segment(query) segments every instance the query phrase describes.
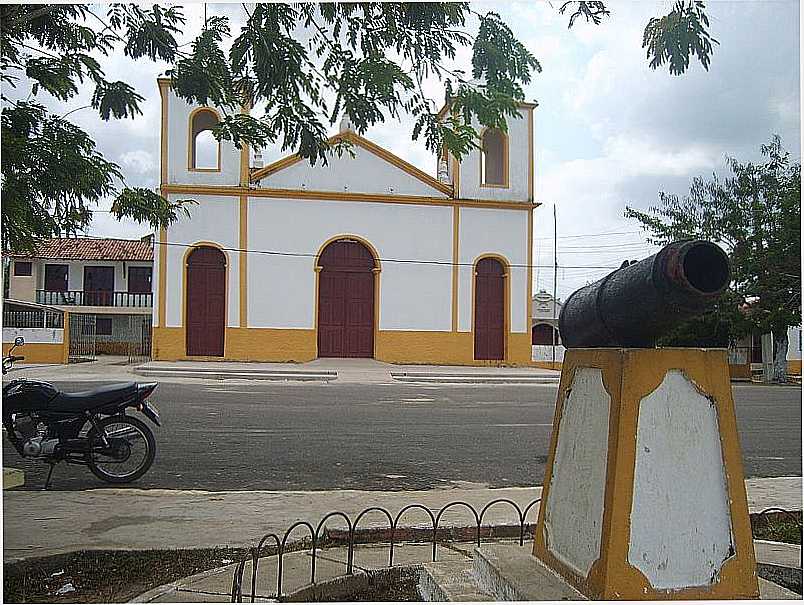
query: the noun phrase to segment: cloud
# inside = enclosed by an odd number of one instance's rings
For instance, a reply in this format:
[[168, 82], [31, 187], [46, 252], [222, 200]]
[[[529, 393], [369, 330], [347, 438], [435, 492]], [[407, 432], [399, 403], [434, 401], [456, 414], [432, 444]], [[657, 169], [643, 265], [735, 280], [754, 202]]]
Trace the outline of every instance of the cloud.
[[156, 170], [157, 163], [152, 153], [144, 150], [134, 150], [123, 153], [120, 158], [123, 166], [136, 174], [153, 176], [153, 171]]
[[[776, 132], [796, 157], [800, 146], [799, 37], [799, 5], [793, 0], [707, 3], [713, 35], [719, 40], [708, 72], [695, 61], [684, 76], [670, 76], [665, 69], [650, 70], [641, 45], [643, 29], [649, 18], [667, 13], [670, 3], [647, 0], [640, 2], [606, 2], [613, 14], [598, 26], [579, 20], [572, 29], [567, 29], [569, 15], [558, 15], [558, 3], [530, 2], [483, 2], [474, 4], [475, 11], [497, 11], [517, 36], [540, 61], [544, 70], [525, 88], [526, 98], [539, 100], [535, 121], [537, 200], [545, 202], [535, 213], [535, 232], [540, 264], [552, 263], [552, 204], [556, 203], [559, 229], [559, 257], [562, 265], [611, 265], [637, 251], [649, 252], [637, 225], [622, 218], [625, 204], [644, 208], [656, 203], [658, 191], [685, 194], [693, 177], [723, 170], [726, 153], [745, 160], [759, 159], [759, 146]], [[102, 122], [93, 110], [83, 110], [69, 116], [94, 137], [101, 151], [122, 168], [130, 185], [155, 186], [158, 179], [160, 105], [156, 79], [168, 66], [147, 61], [132, 61], [119, 53], [102, 61], [109, 77], [131, 82], [144, 97], [143, 115], [131, 120]], [[365, 136], [434, 175], [435, 159], [421, 141], [411, 141], [412, 115], [371, 127]], [[90, 233], [137, 237], [149, 231], [149, 227], [117, 222], [105, 212], [97, 214]], [[606, 269], [562, 268], [557, 289], [562, 297], [589, 280], [604, 275]], [[227, 15], [236, 36], [245, 16], [240, 4], [207, 4], [208, 15]], [[201, 27], [204, 6], [194, 5], [185, 8], [188, 19], [181, 42], [190, 42]], [[40, 96], [59, 115], [87, 103], [89, 88], [68, 105]], [[452, 66], [471, 72], [471, 49], [461, 48]], [[425, 83], [425, 90], [438, 104], [443, 98], [443, 85], [432, 78]], [[538, 269], [537, 286], [552, 290], [552, 270]], [[266, 163], [284, 155], [273, 145], [265, 153]], [[476, 30], [476, 18], [470, 17], [468, 27]], [[604, 247], [622, 243], [622, 250]]]

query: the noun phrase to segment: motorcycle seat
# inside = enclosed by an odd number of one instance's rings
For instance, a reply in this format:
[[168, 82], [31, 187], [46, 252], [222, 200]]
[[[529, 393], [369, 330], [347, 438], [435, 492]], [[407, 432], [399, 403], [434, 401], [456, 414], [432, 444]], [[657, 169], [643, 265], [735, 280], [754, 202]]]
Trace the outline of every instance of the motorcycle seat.
[[49, 403], [49, 410], [71, 412], [96, 409], [111, 404], [129, 399], [137, 393], [137, 383], [128, 382], [108, 385], [86, 391], [69, 393], [61, 392]]

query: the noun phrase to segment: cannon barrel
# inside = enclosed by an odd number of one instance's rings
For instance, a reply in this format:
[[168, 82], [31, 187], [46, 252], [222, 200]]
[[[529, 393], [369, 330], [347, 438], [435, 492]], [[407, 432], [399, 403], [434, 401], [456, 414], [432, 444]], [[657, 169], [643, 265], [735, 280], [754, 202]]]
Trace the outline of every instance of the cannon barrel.
[[683, 240], [668, 244], [656, 254], [636, 263], [621, 267], [598, 281], [574, 292], [564, 304], [559, 317], [559, 330], [563, 345], [568, 348], [624, 347], [646, 348], [655, 346], [657, 339], [671, 330], [679, 323], [700, 313], [717, 300], [730, 281], [729, 261], [723, 250], [713, 243], [702, 240]]

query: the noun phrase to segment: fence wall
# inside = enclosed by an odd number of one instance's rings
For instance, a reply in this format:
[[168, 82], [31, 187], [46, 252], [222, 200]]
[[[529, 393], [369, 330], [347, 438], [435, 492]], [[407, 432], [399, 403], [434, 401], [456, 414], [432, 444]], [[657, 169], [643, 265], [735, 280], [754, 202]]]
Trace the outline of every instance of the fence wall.
[[[69, 338], [63, 327], [18, 327], [8, 324], [19, 323], [36, 323], [35, 321], [27, 322], [28, 317], [13, 317], [8, 314], [12, 313], [16, 314], [20, 312], [5, 312], [4, 317], [4, 323], [2, 333], [2, 354], [7, 355], [17, 337], [22, 337], [25, 341], [24, 346], [15, 348], [14, 355], [21, 355], [25, 357], [24, 363], [67, 363], [68, 357], [68, 342]], [[43, 318], [39, 323], [40, 326], [44, 323], [63, 323], [63, 317], [59, 316], [59, 320], [48, 321]], [[27, 316], [28, 311], [21, 314]]]

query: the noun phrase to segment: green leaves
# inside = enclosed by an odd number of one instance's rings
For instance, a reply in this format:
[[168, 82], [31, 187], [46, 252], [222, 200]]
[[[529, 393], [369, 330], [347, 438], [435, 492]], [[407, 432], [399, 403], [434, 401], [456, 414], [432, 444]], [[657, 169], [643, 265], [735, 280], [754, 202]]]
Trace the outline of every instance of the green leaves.
[[84, 131], [67, 121], [50, 114], [40, 103], [18, 102], [3, 111], [0, 126], [0, 137], [3, 143], [2, 182], [2, 250], [32, 251], [38, 240], [56, 235], [72, 235], [87, 228], [92, 218], [92, 207], [101, 199], [116, 197], [113, 212], [117, 218], [128, 217], [157, 226], [166, 225], [187, 211], [187, 201], [171, 202], [146, 189], [125, 188], [118, 194], [117, 187], [124, 179], [118, 165], [104, 159], [89, 136]]
[[[652, 242], [660, 244], [682, 238], [701, 238], [718, 242], [726, 248], [732, 264], [732, 282], [730, 296], [723, 301], [707, 325], [713, 326], [719, 321], [726, 321], [732, 338], [752, 331], [786, 333], [787, 326], [799, 324], [801, 319], [801, 259], [800, 255], [801, 185], [801, 162], [792, 163], [778, 136], [774, 136], [769, 143], [760, 147], [766, 161], [757, 164], [730, 158], [726, 161], [732, 175], [723, 180], [714, 175], [711, 179], [695, 178], [688, 194], [682, 197], [664, 193], [659, 193], [659, 204], [643, 212], [627, 207], [625, 217], [637, 219], [649, 234]], [[750, 314], [738, 313], [737, 308], [750, 302]]]
[[[496, 12], [479, 12], [466, 3], [363, 2], [359, 3], [261, 3], [243, 6], [249, 19], [235, 36], [228, 54], [223, 50], [232, 35], [227, 18], [212, 15], [189, 48], [178, 42], [185, 20], [180, 7], [134, 4], [88, 5], [84, 4], [0, 5], [0, 80], [7, 88], [29, 83], [34, 96], [46, 92], [61, 101], [73, 100], [86, 80], [94, 85], [91, 106], [103, 120], [141, 116], [144, 97], [125, 81], [109, 81], [103, 70], [104, 58], [120, 48], [128, 58], [169, 62], [174, 91], [189, 104], [214, 105], [224, 114], [213, 132], [217, 138], [260, 147], [275, 143], [315, 163], [346, 148], [328, 145], [328, 129], [345, 114], [360, 132], [407, 111], [414, 119], [412, 138], [423, 138], [429, 151], [440, 154], [445, 149], [459, 159], [478, 145], [476, 125], [506, 129], [508, 119], [519, 116], [518, 103], [525, 98], [524, 89], [542, 66]], [[125, 187], [119, 168], [101, 156], [86, 133], [35, 103], [12, 103], [3, 115], [3, 246], [27, 246], [38, 237], [81, 230], [91, 218], [90, 206], [105, 197], [115, 196], [114, 215], [162, 225], [188, 211], [147, 190]], [[707, 68], [715, 41], [709, 37], [707, 16], [701, 1], [678, 0], [671, 14], [649, 22], [643, 41], [654, 69], [669, 62], [671, 74], [684, 72], [693, 53]], [[562, 3], [561, 14], [571, 9], [570, 26], [580, 17], [597, 25], [610, 13], [600, 0]], [[446, 84], [450, 114], [439, 117], [435, 101], [427, 93], [430, 77]], [[472, 47], [471, 78], [454, 63], [460, 48]], [[265, 107], [260, 117], [242, 113], [243, 107]]]
[[671, 75], [679, 75], [685, 72], [689, 66], [690, 56], [694, 54], [706, 70], [708, 70], [714, 45], [720, 44], [708, 33], [709, 21], [705, 11], [705, 4], [700, 0], [677, 0], [672, 11], [661, 18], [651, 18], [644, 31], [642, 47], [647, 49], [646, 54], [651, 68], [656, 69], [667, 63]]
[[197, 205], [197, 201], [190, 199], [184, 199], [171, 202], [149, 189], [138, 187], [131, 188], [125, 187], [116, 197], [111, 208], [111, 212], [117, 219], [130, 218], [138, 222], [150, 224], [153, 229], [157, 230], [163, 227], [167, 227], [181, 216], [190, 217], [190, 206]]
[[192, 53], [177, 62], [174, 70], [168, 71], [173, 78], [177, 93], [191, 103], [202, 105], [212, 105], [232, 109], [238, 105], [234, 95], [232, 77], [228, 61], [220, 46], [223, 39], [229, 36], [228, 18], [223, 17], [213, 17], [208, 20], [205, 28], [192, 44]]
[[6, 108], [2, 115], [3, 160], [2, 165], [2, 233], [4, 250], [30, 250], [37, 239], [55, 234], [73, 233], [86, 227], [91, 216], [84, 206], [112, 192], [114, 180], [120, 178], [118, 166], [108, 162], [96, 151], [94, 143], [87, 134], [75, 126], [48, 113], [44, 107], [35, 103], [20, 102], [15, 106]]
[[138, 104], [145, 99], [130, 86], [123, 81], [111, 82], [101, 80], [97, 85], [91, 100], [91, 106], [96, 109], [104, 120], [109, 120], [111, 116], [117, 119], [131, 117], [142, 113]]

